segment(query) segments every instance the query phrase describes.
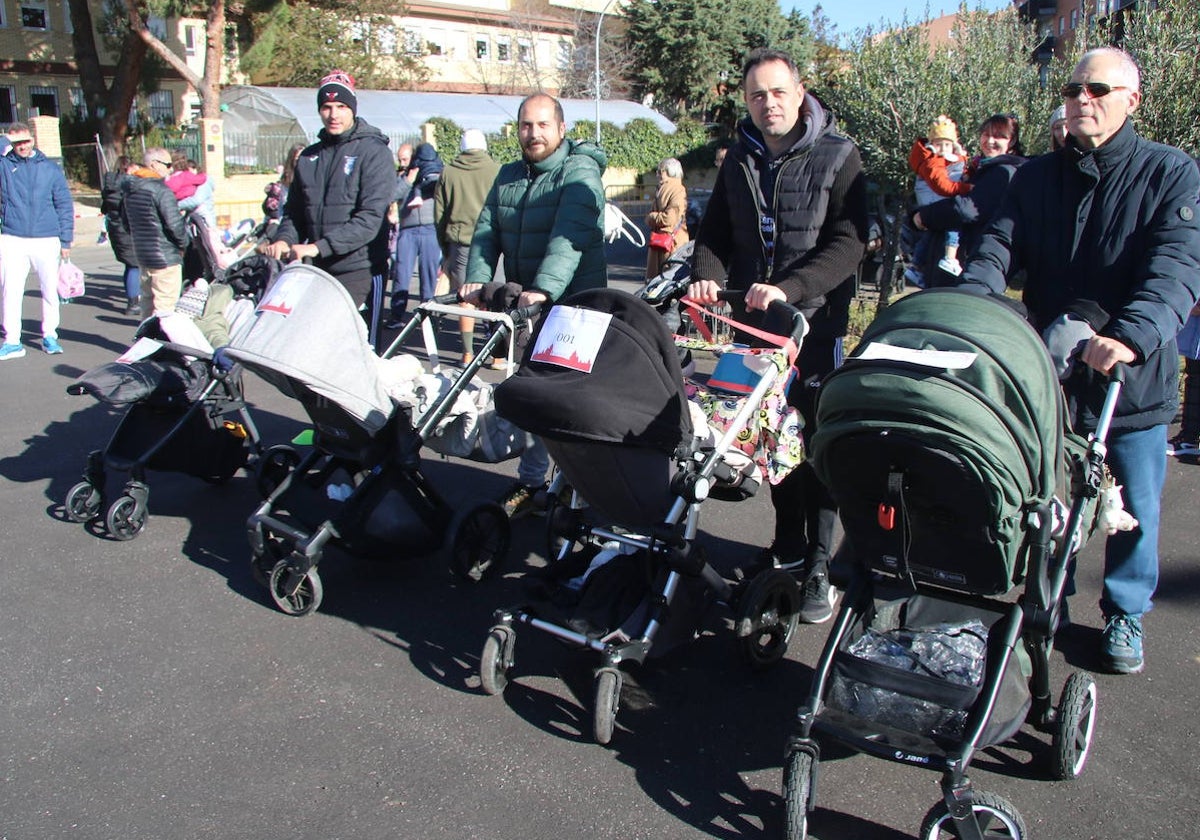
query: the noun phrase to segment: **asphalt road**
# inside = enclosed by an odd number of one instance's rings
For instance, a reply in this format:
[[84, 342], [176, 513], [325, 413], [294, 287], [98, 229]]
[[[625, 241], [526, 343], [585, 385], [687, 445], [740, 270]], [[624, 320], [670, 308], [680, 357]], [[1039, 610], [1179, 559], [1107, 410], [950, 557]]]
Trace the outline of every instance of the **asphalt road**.
[[[138, 539], [121, 543], [63, 518], [61, 500], [82, 471], [87, 451], [104, 445], [119, 418], [90, 398], [68, 396], [63, 388], [84, 370], [116, 356], [129, 343], [134, 323], [124, 315], [117, 265], [107, 247], [84, 246], [74, 256], [88, 274], [88, 297], [64, 308], [61, 357], [30, 348], [26, 358], [1, 363], [0, 518], [0, 838], [7, 840], [210, 838], [260, 840], [278, 838], [486, 838], [493, 840], [781, 837], [780, 769], [788, 724], [827, 629], [802, 627], [788, 659], [766, 674], [749, 674], [738, 661], [726, 615], [713, 615], [697, 642], [645, 667], [631, 669], [613, 742], [608, 749], [590, 742], [591, 660], [526, 630], [519, 635], [514, 681], [502, 697], [483, 696], [475, 669], [493, 609], [521, 600], [521, 575], [541, 562], [541, 519], [519, 521], [506, 576], [475, 587], [454, 582], [439, 557], [371, 564], [330, 550], [321, 566], [327, 596], [319, 613], [301, 620], [280, 614], [251, 579], [244, 523], [257, 500], [252, 480], [239, 476], [219, 487], [177, 474], [151, 474], [150, 524]], [[1100, 676], [1099, 726], [1089, 764], [1077, 782], [1051, 782], [1035, 760], [1049, 739], [1031, 734], [979, 756], [972, 775], [979, 787], [1005, 795], [1023, 812], [1031, 835], [1044, 840], [1194, 838], [1200, 814], [1196, 801], [1200, 643], [1193, 627], [1200, 598], [1200, 541], [1196, 536], [1200, 467], [1172, 461], [1168, 470], [1158, 607], [1147, 620], [1147, 671], [1138, 677]], [[935, 774], [827, 749], [810, 833], [816, 840], [909, 838], [939, 794]], [[765, 494], [740, 504], [709, 502], [703, 520], [710, 557], [726, 568], [750, 557], [768, 538], [770, 514]], [[1055, 657], [1056, 685], [1074, 668], [1091, 669], [1099, 637], [1099, 547], [1096, 540], [1082, 553], [1073, 627]], [[488, 497], [504, 490], [513, 466], [488, 467], [429, 458], [426, 472], [452, 499]], [[284, 442], [305, 426], [297, 404], [256, 380], [246, 386], [266, 441]], [[26, 329], [35, 329], [36, 297], [25, 297]], [[639, 257], [627, 249], [618, 255], [633, 278]]]

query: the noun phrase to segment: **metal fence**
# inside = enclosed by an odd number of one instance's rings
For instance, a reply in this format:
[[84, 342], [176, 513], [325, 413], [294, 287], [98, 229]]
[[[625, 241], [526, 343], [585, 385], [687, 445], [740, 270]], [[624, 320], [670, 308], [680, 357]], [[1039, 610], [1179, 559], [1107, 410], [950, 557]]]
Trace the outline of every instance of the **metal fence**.
[[[282, 164], [294, 144], [308, 145], [317, 138], [306, 138], [297, 133], [239, 132], [224, 132], [225, 171], [227, 175], [244, 174], [273, 173]], [[421, 142], [420, 137], [394, 134], [389, 136], [389, 148], [394, 152], [401, 144], [408, 143], [414, 146]]]

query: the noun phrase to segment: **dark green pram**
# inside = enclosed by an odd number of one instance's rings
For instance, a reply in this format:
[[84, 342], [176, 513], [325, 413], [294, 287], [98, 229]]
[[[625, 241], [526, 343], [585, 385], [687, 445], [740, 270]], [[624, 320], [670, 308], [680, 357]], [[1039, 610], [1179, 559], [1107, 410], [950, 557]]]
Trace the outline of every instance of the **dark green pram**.
[[1005, 799], [973, 790], [965, 770], [976, 750], [1010, 739], [1026, 721], [1053, 734], [1052, 776], [1073, 779], [1081, 770], [1094, 732], [1095, 681], [1081, 671], [1072, 674], [1056, 707], [1050, 692], [1049, 660], [1068, 563], [1095, 527], [1104, 473], [1104, 438], [1120, 384], [1114, 376], [1098, 432], [1089, 443], [1067, 429], [1062, 391], [1042, 339], [1012, 307], [995, 299], [955, 289], [936, 289], [906, 297], [881, 312], [845, 365], [825, 379], [819, 394], [811, 460], [837, 502], [847, 537], [837, 560], [849, 587], [789, 742], [784, 776], [788, 840], [804, 838], [818, 768], [816, 733], [889, 760], [942, 771], [943, 798], [927, 814], [920, 837], [1024, 837], [1020, 814]]

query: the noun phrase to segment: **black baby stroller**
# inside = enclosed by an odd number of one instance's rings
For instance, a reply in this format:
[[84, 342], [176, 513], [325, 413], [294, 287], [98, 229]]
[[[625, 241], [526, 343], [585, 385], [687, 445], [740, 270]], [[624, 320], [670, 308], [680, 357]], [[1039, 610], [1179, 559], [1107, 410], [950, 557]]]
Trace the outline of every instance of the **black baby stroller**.
[[[281, 611], [296, 616], [311, 614], [320, 606], [324, 589], [317, 569], [326, 545], [332, 541], [354, 555], [382, 559], [429, 554], [448, 540], [452, 569], [471, 580], [500, 567], [509, 542], [508, 522], [501, 507], [492, 502], [453, 510], [421, 472], [422, 445], [488, 463], [514, 457], [524, 450], [526, 434], [495, 416], [490, 407], [490, 389], [472, 379], [489, 353], [533, 313], [491, 313], [452, 307], [453, 295], [421, 305], [414, 314], [411, 329], [435, 314], [468, 315], [497, 321], [498, 327], [474, 361], [455, 378], [444, 374], [432, 351], [433, 371], [427, 375], [414, 357], [379, 358], [371, 348], [359, 309], [341, 283], [322, 270], [295, 262], [283, 270], [256, 310], [253, 325], [228, 348], [229, 356], [303, 406], [313, 426], [313, 449], [303, 458], [292, 446], [271, 447], [261, 460], [260, 485], [264, 500], [247, 520], [253, 572]], [[406, 330], [388, 352], [397, 350]]]
[[[226, 370], [213, 363], [213, 348], [188, 316], [177, 311], [165, 324], [153, 317], [144, 322], [134, 345], [115, 361], [91, 369], [66, 388], [69, 394], [89, 394], [112, 407], [128, 407], [106, 447], [89, 453], [82, 481], [70, 488], [63, 505], [70, 520], [84, 523], [98, 517], [105, 508], [107, 476], [110, 471], [129, 475], [121, 493], [103, 513], [107, 532], [117, 540], [131, 540], [143, 530], [149, 517], [147, 470], [185, 473], [217, 484], [226, 481], [262, 451], [259, 434], [245, 403], [240, 370]], [[254, 301], [228, 286], [220, 299], [230, 301], [220, 315], [234, 334], [240, 325], [239, 311], [249, 315]], [[203, 307], [210, 291], [206, 288], [197, 305]]]
[[[732, 601], [732, 588], [708, 563], [696, 541], [701, 503], [708, 498], [742, 499], [757, 487], [758, 466], [748, 458], [734, 459], [734, 441], [759, 413], [761, 399], [786, 379], [790, 363], [756, 365], [748, 379], [749, 391], [721, 433], [711, 435], [706, 418], [689, 398], [675, 342], [653, 307], [627, 293], [605, 289], [580, 293], [554, 307], [536, 331], [520, 371], [496, 390], [498, 411], [543, 439], [560, 472], [550, 490], [549, 531], [554, 545], [545, 580], [560, 583], [535, 603], [498, 611], [480, 657], [481, 685], [488, 695], [503, 691], [513, 664], [517, 625], [531, 626], [573, 646], [600, 654], [602, 665], [596, 670], [593, 736], [602, 745], [612, 738], [623, 679], [620, 663], [642, 663], [696, 637], [702, 617], [713, 603]], [[795, 613], [764, 608], [770, 615], [770, 627], [760, 620], [750, 640], [764, 660], [778, 650], [796, 624]], [[792, 360], [807, 327], [801, 314], [785, 306]]]
[[1099, 500], [1116, 492], [1104, 472], [1104, 440], [1120, 386], [1113, 378], [1096, 435], [1087, 443], [1068, 431], [1062, 392], [1041, 338], [1009, 305], [964, 290], [942, 289], [917, 293], [891, 305], [872, 323], [852, 357], [821, 385], [812, 457], [838, 504], [847, 537], [838, 557], [850, 578], [843, 604], [821, 654], [808, 698], [799, 708], [784, 767], [787, 839], [804, 840], [816, 790], [820, 735], [886, 759], [942, 772], [943, 798], [927, 813], [920, 838], [1024, 838], [1027, 832], [1018, 810], [1000, 796], [975, 790], [966, 771], [976, 751], [1009, 740], [1026, 721], [1053, 735], [1049, 772], [1055, 779], [1074, 779], [1084, 766], [1095, 725], [1096, 683], [1084, 672], [1071, 673], [1056, 707], [1051, 697], [1049, 663], [1068, 564], [1098, 523]]

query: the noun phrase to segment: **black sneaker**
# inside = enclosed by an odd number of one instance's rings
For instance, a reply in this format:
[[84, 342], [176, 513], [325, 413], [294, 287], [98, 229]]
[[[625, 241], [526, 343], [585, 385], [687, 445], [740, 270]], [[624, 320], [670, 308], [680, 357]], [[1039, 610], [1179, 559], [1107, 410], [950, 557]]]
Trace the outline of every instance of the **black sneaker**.
[[384, 328], [390, 330], [398, 330], [404, 325], [404, 321], [401, 316], [391, 316], [384, 325]]
[[799, 616], [801, 622], [809, 624], [819, 624], [827, 621], [833, 616], [833, 608], [836, 598], [836, 590], [829, 582], [827, 570], [823, 568], [811, 574], [803, 584], [803, 592], [804, 596]]

